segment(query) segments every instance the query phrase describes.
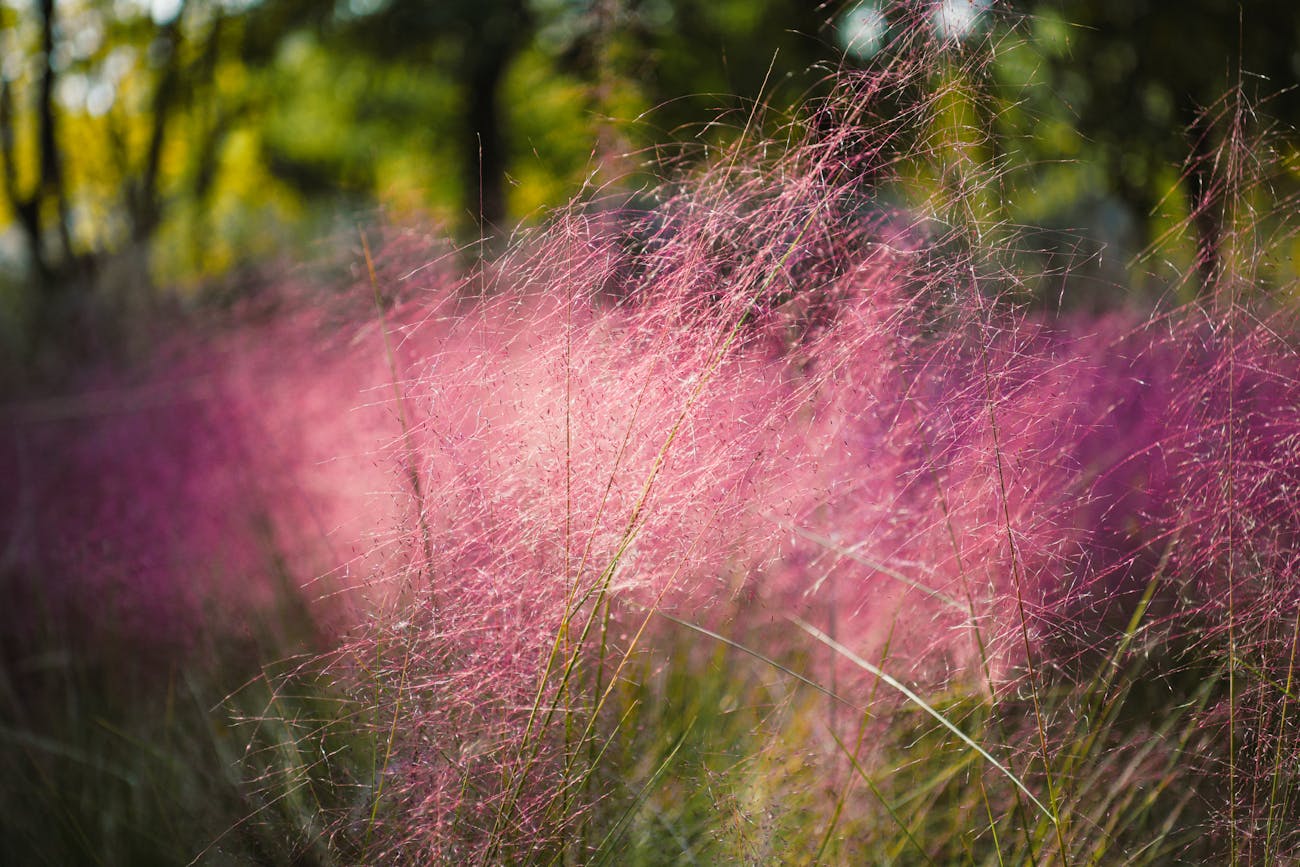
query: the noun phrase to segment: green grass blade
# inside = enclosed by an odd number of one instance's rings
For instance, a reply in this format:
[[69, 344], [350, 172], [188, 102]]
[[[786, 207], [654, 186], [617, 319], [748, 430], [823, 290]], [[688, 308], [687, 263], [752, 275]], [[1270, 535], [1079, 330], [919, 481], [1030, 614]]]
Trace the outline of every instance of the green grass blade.
[[809, 624], [797, 618], [790, 618], [793, 622], [815, 639], [877, 678], [898, 692], [937, 721], [1004, 775], [1037, 806], [1047, 819], [1055, 825], [1058, 819], [1028, 788], [1012, 771], [995, 758], [906, 685]]

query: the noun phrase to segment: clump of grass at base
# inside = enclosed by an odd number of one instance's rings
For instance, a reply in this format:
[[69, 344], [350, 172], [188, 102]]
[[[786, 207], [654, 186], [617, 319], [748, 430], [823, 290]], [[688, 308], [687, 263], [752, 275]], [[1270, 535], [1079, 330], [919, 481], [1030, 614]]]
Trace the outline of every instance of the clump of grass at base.
[[[5, 782], [0, 797], [4, 831], [0, 838], [0, 861], [30, 864], [130, 864], [241, 863], [292, 864], [313, 851], [318, 863], [333, 863], [325, 846], [308, 832], [321, 813], [317, 804], [308, 811], [267, 810], [244, 771], [245, 746], [267, 740], [240, 725], [223, 698], [258, 672], [258, 660], [316, 649], [318, 637], [313, 617], [297, 594], [287, 591], [268, 609], [248, 612], [248, 621], [238, 626], [227, 623], [191, 624], [184, 646], [153, 643], [142, 653], [141, 637], [124, 628], [79, 628], [77, 618], [42, 589], [35, 576], [8, 574], [5, 586], [23, 601], [27, 619], [7, 630], [0, 662], [0, 764]], [[256, 687], [240, 689], [241, 701], [256, 702]]]

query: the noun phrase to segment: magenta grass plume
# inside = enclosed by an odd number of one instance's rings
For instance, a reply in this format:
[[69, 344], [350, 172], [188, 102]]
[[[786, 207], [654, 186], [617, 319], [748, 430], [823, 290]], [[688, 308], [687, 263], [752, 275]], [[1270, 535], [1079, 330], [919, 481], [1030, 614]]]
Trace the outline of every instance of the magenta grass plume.
[[[1205, 833], [1257, 852], [1294, 853], [1294, 802], [1296, 748], [1292, 687], [1300, 592], [1300, 377], [1293, 310], [1255, 294], [1246, 274], [1186, 306], [1096, 314], [1048, 312], [1018, 295], [1014, 257], [968, 227], [884, 197], [904, 176], [900, 146], [922, 161], [940, 146], [901, 136], [932, 101], [886, 122], [873, 115], [884, 85], [915, 86], [919, 72], [900, 66], [883, 77], [843, 78], [837, 99], [787, 130], [795, 144], [745, 142], [662, 190], [654, 205], [580, 203], [466, 274], [408, 233], [370, 231], [356, 251], [356, 299], [245, 321], [182, 349], [129, 386], [108, 376], [121, 410], [99, 414], [88, 390], [70, 415], [33, 404], [3, 434], [17, 497], [4, 515], [10, 568], [51, 575], [46, 592], [145, 637], [182, 636], [216, 606], [230, 618], [266, 597], [276, 570], [343, 609], [322, 666], [357, 710], [348, 722], [373, 745], [370, 775], [321, 827], [366, 863], [585, 861], [616, 835], [600, 817], [617, 798], [598, 769], [620, 742], [625, 693], [682, 621], [741, 643], [762, 636], [761, 653], [857, 707], [904, 711], [910, 698], [877, 695], [879, 677], [811, 640], [806, 624], [927, 695], [964, 692], [1001, 710], [1000, 768], [1047, 811], [1041, 851], [1075, 857], [1096, 832], [1075, 759], [1074, 718], [1048, 712], [1045, 695], [1072, 686], [1090, 702], [1100, 665], [1139, 641], [1154, 681], [1188, 672], [1224, 681], [1195, 711], [1197, 736], [1161, 741], [1202, 775]], [[1012, 814], [1019, 790], [1008, 787], [988, 808]], [[868, 765], [885, 750], [848, 751]]]

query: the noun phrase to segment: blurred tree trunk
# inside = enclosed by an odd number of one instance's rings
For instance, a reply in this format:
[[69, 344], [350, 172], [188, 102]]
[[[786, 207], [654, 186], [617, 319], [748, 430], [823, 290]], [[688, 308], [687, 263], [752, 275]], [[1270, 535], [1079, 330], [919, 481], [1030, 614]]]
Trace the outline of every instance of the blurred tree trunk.
[[135, 178], [127, 184], [127, 207], [131, 228], [131, 245], [143, 252], [161, 222], [163, 209], [159, 189], [159, 171], [170, 120], [180, 92], [182, 71], [180, 62], [181, 46], [180, 23], [184, 16], [187, 3], [182, 2], [174, 17], [161, 27], [152, 49], [160, 52], [164, 59], [151, 104], [150, 133], [142, 164]]
[[463, 48], [465, 69], [461, 80], [465, 96], [465, 120], [468, 133], [465, 138], [464, 168], [471, 183], [467, 184], [470, 212], [478, 216], [478, 229], [484, 234], [503, 227], [507, 213], [505, 184], [508, 159], [504, 111], [501, 90], [506, 71], [531, 36], [532, 24], [526, 0], [479, 0], [474, 14], [469, 17], [470, 25]]
[[467, 139], [465, 163], [470, 178], [476, 178], [476, 183], [467, 186], [478, 199], [470, 203], [472, 212], [477, 215], [481, 232], [486, 234], [494, 227], [502, 227], [506, 214], [505, 189], [506, 158], [500, 88], [508, 60], [508, 45], [485, 45], [479, 50], [472, 51], [473, 57], [465, 80], [467, 107], [467, 124], [471, 135]]
[[[40, 71], [33, 109], [37, 127], [37, 176], [34, 186], [28, 191], [20, 190], [16, 159], [17, 132], [12, 90], [8, 80], [0, 81], [0, 157], [4, 164], [3, 174], [4, 192], [18, 220], [28, 251], [33, 277], [41, 290], [47, 294], [57, 283], [60, 271], [71, 264], [73, 255], [54, 100], [57, 77], [54, 62], [56, 9], [54, 0], [38, 0], [36, 7], [40, 31]], [[61, 263], [53, 255], [47, 237], [46, 220], [51, 209], [53, 213], [55, 229], [62, 255]]]
[[70, 262], [73, 252], [70, 236], [68, 213], [61, 154], [57, 139], [57, 122], [54, 107], [54, 92], [57, 78], [54, 63], [55, 0], [39, 0], [41, 22], [42, 70], [37, 102], [40, 170], [40, 178], [37, 196], [52, 202], [56, 212], [56, 227], [65, 259]]

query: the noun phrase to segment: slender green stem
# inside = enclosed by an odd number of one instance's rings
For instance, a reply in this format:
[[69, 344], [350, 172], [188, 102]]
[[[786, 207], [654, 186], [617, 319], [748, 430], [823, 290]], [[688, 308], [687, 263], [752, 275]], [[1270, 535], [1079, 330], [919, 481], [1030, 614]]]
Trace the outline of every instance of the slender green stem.
[[898, 692], [938, 722], [1005, 776], [1033, 802], [1051, 823], [1057, 823], [1056, 813], [1041, 802], [1017, 776], [958, 727], [906, 685], [809, 624], [796, 618], [792, 618], [793, 622], [815, 639], [831, 648], [855, 665], [873, 675]]

